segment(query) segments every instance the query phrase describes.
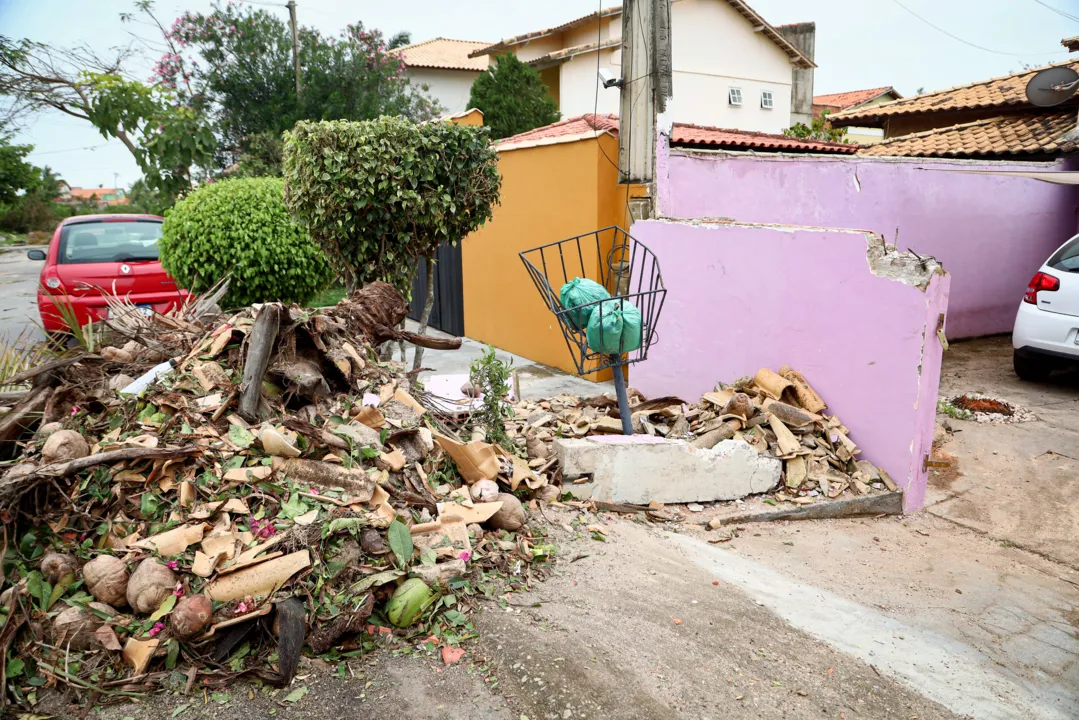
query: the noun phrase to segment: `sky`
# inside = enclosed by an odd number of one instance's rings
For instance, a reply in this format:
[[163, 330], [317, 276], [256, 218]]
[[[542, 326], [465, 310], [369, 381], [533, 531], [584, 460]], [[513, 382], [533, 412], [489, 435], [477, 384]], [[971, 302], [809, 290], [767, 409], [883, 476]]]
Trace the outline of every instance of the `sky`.
[[[1079, 17], [1079, 0], [789, 0], [749, 0], [752, 7], [773, 25], [813, 20], [817, 24], [815, 94], [821, 94], [890, 85], [905, 95], [945, 88], [1068, 59], [1068, 54], [1059, 44], [1061, 38], [1079, 35], [1079, 22], [1052, 10]], [[299, 23], [333, 34], [348, 23], [360, 21], [389, 35], [402, 29], [412, 33], [413, 42], [438, 37], [490, 41], [558, 24], [613, 4], [618, 0], [546, 0], [539, 2], [520, 0], [297, 0]], [[0, 34], [65, 46], [85, 44], [101, 52], [132, 42], [131, 31], [153, 39], [151, 27], [120, 23], [119, 13], [133, 11], [133, 0], [0, 0]], [[74, 187], [129, 186], [142, 174], [119, 140], [108, 141], [85, 122], [52, 111], [38, 115], [16, 136], [16, 142], [35, 145], [30, 160], [38, 165], [49, 165]], [[166, 25], [185, 9], [208, 11], [209, 0], [156, 0], [156, 11]], [[135, 74], [147, 77], [154, 58], [146, 56]], [[287, 19], [287, 9], [261, 1], [260, 6]]]

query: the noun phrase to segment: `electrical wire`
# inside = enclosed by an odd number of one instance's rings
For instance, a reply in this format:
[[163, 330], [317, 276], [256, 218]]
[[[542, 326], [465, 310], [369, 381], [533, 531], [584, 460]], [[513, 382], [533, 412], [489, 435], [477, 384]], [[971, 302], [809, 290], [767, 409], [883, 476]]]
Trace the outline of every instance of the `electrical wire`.
[[1033, 0], [1038, 4], [1059, 15], [1075, 22], [1079, 22], [1079, 16], [1076, 16], [1061, 10], [1041, 0]]
[[59, 150], [41, 151], [33, 151], [27, 154], [28, 156], [56, 154], [70, 152], [90, 150], [94, 150], [99, 148], [106, 147], [109, 143], [104, 143], [99, 145]]
[[1004, 56], [1023, 57], [1046, 55], [1056, 55], [1068, 51], [1060, 51], [1041, 53], [1017, 53], [994, 50], [971, 42], [960, 37], [936, 25], [920, 15], [902, 3], [898, 0], [891, 1], [910, 14], [939, 32], [953, 39], [971, 47], [987, 52]]
[[[595, 122], [598, 112], [598, 97], [601, 83], [599, 74], [601, 66], [601, 60], [602, 52], [601, 48], [602, 42], [602, 13], [604, 0], [599, 0], [599, 5], [596, 16], [597, 18], [597, 35], [596, 52], [597, 56], [595, 81], [596, 81], [594, 101], [593, 121]], [[618, 172], [620, 176], [623, 172], [618, 163], [614, 161], [609, 157], [604, 148], [602, 142], [597, 142], [602, 153], [607, 160]], [[621, 122], [619, 132], [622, 132]]]

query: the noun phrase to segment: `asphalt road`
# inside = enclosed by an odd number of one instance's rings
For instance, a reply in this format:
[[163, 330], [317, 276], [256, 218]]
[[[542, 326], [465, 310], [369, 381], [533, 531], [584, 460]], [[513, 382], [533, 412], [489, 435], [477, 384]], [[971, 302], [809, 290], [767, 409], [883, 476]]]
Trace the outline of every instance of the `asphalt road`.
[[44, 334], [40, 326], [36, 303], [36, 290], [38, 279], [43, 263], [29, 260], [26, 256], [26, 248], [0, 250], [0, 339], [12, 339], [25, 332], [30, 340], [44, 339]]

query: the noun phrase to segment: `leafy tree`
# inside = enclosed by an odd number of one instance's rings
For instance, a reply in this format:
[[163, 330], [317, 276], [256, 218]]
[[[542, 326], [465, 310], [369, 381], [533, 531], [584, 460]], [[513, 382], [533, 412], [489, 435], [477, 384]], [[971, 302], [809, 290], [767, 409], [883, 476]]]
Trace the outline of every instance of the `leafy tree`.
[[[300, 28], [299, 40], [302, 69], [302, 91], [297, 97], [293, 67], [291, 37], [287, 23], [263, 9], [216, 3], [210, 13], [184, 12], [163, 35], [170, 48], [154, 69], [156, 80], [176, 92], [187, 101], [205, 108], [213, 115], [216, 130], [222, 140], [216, 164], [226, 168], [249, 154], [252, 143], [265, 147], [259, 136], [279, 135], [302, 119], [369, 119], [384, 114], [399, 114], [419, 121], [436, 115], [439, 109], [436, 103], [409, 82], [401, 59], [389, 51], [410, 39], [404, 32], [387, 42], [378, 30], [366, 30], [362, 24], [349, 25], [335, 37], [323, 37], [316, 29]], [[149, 13], [148, 2], [140, 5]]]
[[110, 60], [104, 60], [86, 48], [60, 49], [27, 40], [13, 40], [0, 36], [0, 93], [10, 98], [9, 115], [17, 119], [50, 108], [90, 122], [105, 138], [118, 138], [131, 153], [153, 187], [175, 194], [191, 186], [192, 168], [209, 163], [216, 141], [197, 110], [180, 105], [175, 94], [162, 87], [152, 87], [121, 76], [121, 64], [130, 56], [125, 50]]
[[250, 178], [220, 181], [203, 185], [179, 201], [165, 216], [160, 243], [161, 263], [182, 287], [197, 292], [206, 290], [227, 273], [232, 275], [225, 303], [232, 306], [275, 300], [305, 302], [326, 286], [333, 275], [324, 256], [302, 228], [292, 221], [283, 203], [283, 181], [278, 178]]
[[11, 133], [5, 133], [0, 126], [0, 202], [9, 203], [14, 201], [20, 192], [24, 191], [36, 185], [40, 179], [40, 170], [24, 159], [33, 150], [33, 146], [27, 145], [13, 145]]
[[807, 126], [803, 123], [798, 123], [789, 128], [783, 130], [783, 134], [789, 137], [801, 139], [816, 140], [843, 143], [849, 142], [846, 138], [847, 128], [833, 128], [827, 120], [827, 111], [818, 116], [813, 118], [811, 126]]
[[[433, 302], [435, 254], [441, 243], [455, 244], [490, 218], [501, 189], [496, 156], [487, 128], [434, 122], [418, 125], [396, 116], [367, 121], [300, 122], [284, 138], [285, 203], [324, 249], [350, 292], [370, 281], [386, 280], [408, 294], [417, 258], [427, 258], [428, 290], [420, 331], [425, 332]], [[416, 367], [422, 358], [421, 348], [417, 348]]]
[[485, 124], [491, 128], [493, 138], [499, 139], [523, 132], [558, 121], [560, 117], [555, 101], [547, 95], [548, 90], [537, 71], [511, 54], [496, 57], [495, 66], [482, 74], [475, 81], [471, 89], [469, 105], [483, 111]]

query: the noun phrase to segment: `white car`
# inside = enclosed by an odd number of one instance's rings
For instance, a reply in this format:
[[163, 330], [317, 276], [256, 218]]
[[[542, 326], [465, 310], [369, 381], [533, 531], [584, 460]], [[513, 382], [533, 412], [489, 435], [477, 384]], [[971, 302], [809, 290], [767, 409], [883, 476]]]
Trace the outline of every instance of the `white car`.
[[1013, 331], [1013, 365], [1016, 374], [1020, 379], [1034, 381], [1043, 380], [1055, 369], [1079, 362], [1079, 234], [1061, 246], [1045, 263], [1031, 280], [1018, 310]]

